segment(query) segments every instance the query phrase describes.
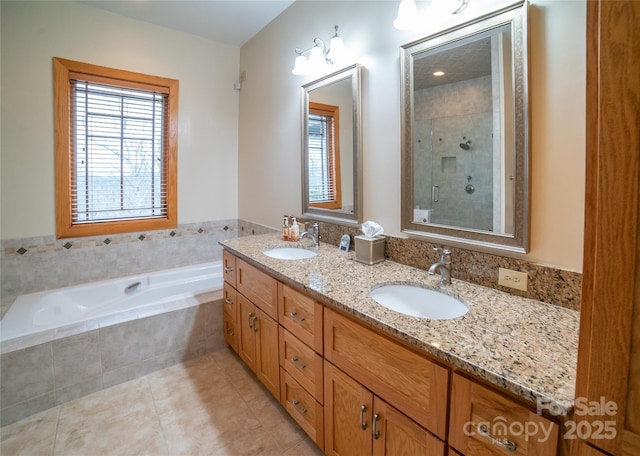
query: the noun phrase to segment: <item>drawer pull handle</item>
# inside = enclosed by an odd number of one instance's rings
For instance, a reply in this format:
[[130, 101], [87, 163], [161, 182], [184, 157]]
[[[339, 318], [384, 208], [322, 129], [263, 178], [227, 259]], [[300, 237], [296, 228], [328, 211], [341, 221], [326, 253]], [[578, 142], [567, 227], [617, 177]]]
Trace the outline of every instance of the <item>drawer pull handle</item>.
[[255, 332], [255, 329], [253, 325], [254, 317], [254, 315], [251, 311], [248, 315], [248, 324], [249, 328], [254, 329]]
[[372, 431], [373, 437], [375, 440], [379, 439], [380, 435], [380, 433], [377, 429], [377, 423], [380, 419], [380, 415], [378, 414], [374, 414], [373, 418]]
[[233, 303], [233, 301], [231, 299], [227, 298], [225, 298], [224, 301], [227, 305], [232, 305]]
[[291, 311], [290, 314], [289, 314], [291, 318], [299, 322], [302, 322], [306, 319], [303, 317], [298, 315], [296, 311]]
[[364, 422], [364, 414], [367, 410], [367, 407], [364, 405], [362, 405], [360, 411], [360, 426], [362, 430], [366, 430], [367, 428], [367, 424], [368, 423]]
[[300, 403], [299, 401], [294, 399], [292, 402], [293, 406], [294, 406], [295, 410], [301, 414], [305, 414], [307, 411], [307, 409], [299, 405]]
[[227, 273], [233, 272], [234, 269], [232, 267], [226, 266], [225, 265], [224, 270]]
[[230, 329], [229, 329], [226, 331], [227, 335], [232, 336], [234, 335], [233, 331]]
[[295, 367], [300, 370], [303, 370], [306, 366], [304, 363], [300, 362], [299, 358], [296, 356], [294, 356], [290, 358], [290, 360]]
[[491, 443], [508, 451], [512, 452], [516, 451], [517, 445], [516, 443], [507, 439], [501, 439], [494, 437], [490, 434], [489, 429], [486, 424], [480, 424], [477, 428], [478, 433], [486, 438], [491, 441]]
[[255, 333], [256, 332], [258, 331], [257, 322], [257, 316], [254, 315], [252, 318], [253, 323], [252, 327]]

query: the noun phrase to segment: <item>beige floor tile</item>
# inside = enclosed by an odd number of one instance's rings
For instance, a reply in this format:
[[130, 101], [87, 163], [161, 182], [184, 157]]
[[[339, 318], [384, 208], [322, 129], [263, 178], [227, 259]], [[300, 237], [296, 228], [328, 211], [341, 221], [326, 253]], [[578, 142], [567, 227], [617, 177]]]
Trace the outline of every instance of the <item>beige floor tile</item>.
[[266, 430], [261, 430], [246, 435], [231, 442], [224, 447], [215, 449], [215, 452], [209, 453], [218, 456], [282, 456], [283, 450], [270, 435]]
[[304, 439], [296, 445], [290, 449], [283, 453], [283, 456], [322, 456], [323, 453], [318, 446], [313, 443], [308, 439]]
[[1, 456], [29, 455], [91, 456], [96, 455], [136, 456], [140, 455], [163, 456], [196, 455], [231, 456], [257, 455], [264, 456], [314, 456], [322, 454], [293, 420], [234, 353], [225, 348], [211, 354], [87, 396], [41, 413], [0, 429], [0, 452]]
[[4, 427], [0, 429], [0, 454], [4, 456], [17, 455], [24, 455], [35, 456], [44, 455], [49, 456], [52, 451], [55, 438], [56, 428], [56, 424], [60, 407], [56, 407], [39, 413], [15, 423]]
[[212, 449], [219, 448], [259, 428], [259, 422], [236, 391], [220, 366], [211, 359], [204, 359], [188, 365], [182, 370], [167, 370], [149, 375], [149, 383], [170, 455], [216, 454], [211, 453]]
[[54, 455], [85, 455], [90, 454], [111, 455], [160, 455], [167, 454], [166, 447], [146, 377], [143, 377], [99, 392], [78, 400], [62, 405], [58, 422]]

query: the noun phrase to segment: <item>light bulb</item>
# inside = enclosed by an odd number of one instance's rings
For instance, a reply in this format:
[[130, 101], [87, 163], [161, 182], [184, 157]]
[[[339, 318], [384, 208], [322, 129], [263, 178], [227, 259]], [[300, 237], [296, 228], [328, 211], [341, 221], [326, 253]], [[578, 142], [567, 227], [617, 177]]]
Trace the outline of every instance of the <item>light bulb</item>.
[[330, 41], [330, 47], [328, 52], [327, 57], [333, 64], [340, 60], [344, 52], [344, 44], [342, 38], [336, 34]]
[[396, 29], [403, 30], [410, 30], [415, 28], [417, 24], [416, 20], [417, 18], [417, 8], [416, 4], [414, 0], [402, 0], [399, 6], [397, 18], [395, 20], [393, 24]]
[[292, 73], [295, 75], [304, 75], [308, 73], [308, 67], [309, 67], [307, 59], [302, 55], [299, 55], [296, 57], [294, 69], [293, 68]]

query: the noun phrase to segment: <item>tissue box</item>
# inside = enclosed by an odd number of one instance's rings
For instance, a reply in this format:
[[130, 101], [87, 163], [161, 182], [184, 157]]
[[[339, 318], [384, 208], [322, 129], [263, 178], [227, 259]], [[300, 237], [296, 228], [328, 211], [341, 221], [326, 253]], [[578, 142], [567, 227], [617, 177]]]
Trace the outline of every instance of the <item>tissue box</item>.
[[386, 238], [383, 236], [377, 236], [373, 238], [368, 238], [362, 235], [353, 237], [355, 238], [355, 260], [362, 263], [369, 264], [373, 264], [378, 263], [384, 260], [385, 250], [385, 242]]

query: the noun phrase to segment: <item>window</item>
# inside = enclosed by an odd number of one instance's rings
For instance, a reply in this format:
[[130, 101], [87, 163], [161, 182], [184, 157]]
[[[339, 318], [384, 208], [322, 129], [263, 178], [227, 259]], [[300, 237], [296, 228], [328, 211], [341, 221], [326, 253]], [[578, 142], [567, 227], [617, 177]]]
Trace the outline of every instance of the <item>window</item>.
[[56, 230], [58, 238], [97, 235], [170, 228], [177, 227], [177, 127], [178, 81], [174, 80], [54, 58], [55, 147], [56, 161]]
[[308, 131], [309, 177], [309, 203], [311, 207], [334, 209], [340, 209], [342, 205], [340, 176], [339, 129], [339, 107], [310, 102], [309, 107]]

